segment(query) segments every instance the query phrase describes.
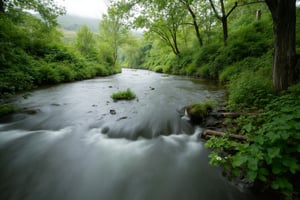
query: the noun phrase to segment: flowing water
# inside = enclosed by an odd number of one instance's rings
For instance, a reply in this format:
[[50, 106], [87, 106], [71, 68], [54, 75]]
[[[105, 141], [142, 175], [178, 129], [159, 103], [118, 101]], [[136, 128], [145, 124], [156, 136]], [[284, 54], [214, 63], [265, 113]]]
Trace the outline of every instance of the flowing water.
[[[165, 200], [243, 200], [258, 199], [253, 194], [234, 185], [221, 175], [221, 170], [208, 164], [208, 151], [199, 137], [202, 128], [192, 126], [186, 118], [180, 115], [179, 110], [186, 105], [208, 99], [214, 99], [221, 103], [224, 98], [225, 91], [212, 84], [187, 78], [174, 76], [165, 76], [148, 71], [123, 69], [123, 73], [112, 76], [56, 86], [44, 89], [33, 91], [29, 97], [25, 99], [20, 94], [14, 101], [17, 105], [37, 112], [31, 113], [17, 114], [1, 119], [0, 126], [0, 199], [17, 200], [21, 199], [32, 200]], [[115, 102], [109, 97], [112, 93], [128, 88], [135, 92], [138, 98], [132, 101], [121, 101]]]

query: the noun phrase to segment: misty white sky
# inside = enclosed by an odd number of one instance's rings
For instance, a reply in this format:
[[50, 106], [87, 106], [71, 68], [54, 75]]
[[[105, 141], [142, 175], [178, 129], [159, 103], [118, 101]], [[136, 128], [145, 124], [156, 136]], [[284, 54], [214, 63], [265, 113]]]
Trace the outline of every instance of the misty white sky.
[[72, 14], [85, 17], [96, 18], [98, 19], [101, 18], [102, 14], [106, 12], [109, 0], [57, 0], [58, 3], [66, 8], [67, 12], [67, 14]]

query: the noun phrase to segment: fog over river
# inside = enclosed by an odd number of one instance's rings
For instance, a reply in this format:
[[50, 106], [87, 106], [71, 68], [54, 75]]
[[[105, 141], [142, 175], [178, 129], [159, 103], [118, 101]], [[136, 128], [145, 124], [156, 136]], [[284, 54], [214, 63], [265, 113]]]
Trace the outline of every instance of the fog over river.
[[[60, 85], [33, 91], [28, 98], [24, 99], [21, 94], [12, 101], [18, 105], [34, 112], [26, 114], [17, 114], [0, 119], [0, 200], [7, 200], [184, 200], [246, 200], [259, 199], [254, 194], [231, 183], [223, 177], [220, 168], [208, 166], [208, 151], [204, 146], [204, 142], [199, 139], [200, 127], [192, 126], [187, 119], [179, 114], [179, 110], [186, 105], [196, 102], [202, 102], [206, 99], [213, 99], [222, 102], [226, 91], [213, 84], [198, 80], [175, 76], [166, 76], [148, 71], [123, 69], [122, 73], [113, 76]], [[115, 102], [109, 97], [113, 93], [127, 88], [131, 89], [137, 96], [136, 100]]]

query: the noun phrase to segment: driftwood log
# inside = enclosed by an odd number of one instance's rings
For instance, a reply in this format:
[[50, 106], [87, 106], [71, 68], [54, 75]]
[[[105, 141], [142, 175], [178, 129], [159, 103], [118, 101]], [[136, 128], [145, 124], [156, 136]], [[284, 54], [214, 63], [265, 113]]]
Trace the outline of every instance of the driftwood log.
[[231, 112], [212, 112], [208, 114], [210, 115], [210, 116], [218, 118], [222, 118], [227, 117], [232, 118], [236, 118], [242, 115], [241, 113]]
[[[227, 135], [226, 133], [218, 131], [215, 131], [213, 130], [208, 129], [206, 130], [202, 133], [202, 137], [206, 139], [208, 139], [213, 136], [221, 137], [222, 136]], [[243, 135], [232, 134], [228, 134], [229, 138], [233, 139], [242, 140], [242, 141], [247, 140], [247, 136]]]

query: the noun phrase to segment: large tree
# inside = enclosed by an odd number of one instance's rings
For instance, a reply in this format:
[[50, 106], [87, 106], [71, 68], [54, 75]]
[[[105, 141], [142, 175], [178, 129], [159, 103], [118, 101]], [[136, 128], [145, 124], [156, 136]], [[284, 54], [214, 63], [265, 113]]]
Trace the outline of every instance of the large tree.
[[128, 28], [124, 22], [123, 20], [122, 13], [119, 13], [117, 9], [113, 6], [112, 6], [108, 9], [108, 13], [103, 15], [99, 25], [99, 33], [100, 47], [100, 51], [104, 54], [102, 55], [108, 57], [104, 60], [110, 60], [108, 61], [113, 67], [117, 66], [118, 57], [119, 53], [119, 50], [121, 46], [125, 41], [128, 33]]
[[298, 76], [296, 68], [296, 35], [295, 31], [296, 23], [296, 0], [265, 0], [266, 4], [267, 4], [272, 15], [274, 31], [274, 50], [273, 73], [273, 83], [276, 93], [287, 89], [289, 85], [293, 84], [297, 80]]
[[139, 28], [147, 28], [147, 35], [155, 35], [159, 37], [161, 41], [163, 41], [172, 51], [176, 55], [180, 55], [181, 51], [180, 51], [178, 39], [178, 35], [180, 28], [183, 24], [183, 21], [187, 14], [187, 11], [180, 6], [178, 6], [178, 2], [174, 1], [163, 0], [155, 0], [151, 1], [141, 1], [140, 4], [142, 11], [140, 16], [135, 19], [135, 25]]
[[95, 52], [96, 46], [96, 42], [94, 34], [89, 28], [87, 25], [82, 25], [84, 26], [81, 26], [77, 33], [76, 38], [76, 46], [80, 53], [86, 56], [93, 56], [93, 55]]
[[199, 27], [200, 29], [199, 21], [198, 21], [196, 13], [192, 7], [193, 0], [179, 0], [179, 2], [183, 4], [186, 9], [187, 9], [189, 13], [192, 18], [192, 24], [194, 27], [195, 33], [200, 47], [204, 46], [203, 45], [203, 43], [202, 36], [201, 38]]

